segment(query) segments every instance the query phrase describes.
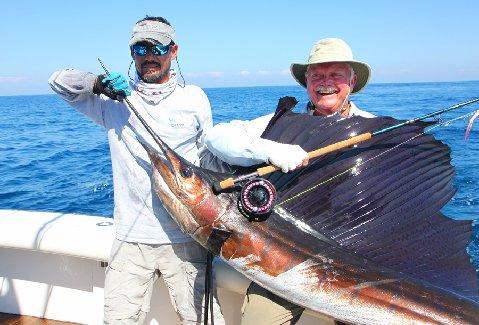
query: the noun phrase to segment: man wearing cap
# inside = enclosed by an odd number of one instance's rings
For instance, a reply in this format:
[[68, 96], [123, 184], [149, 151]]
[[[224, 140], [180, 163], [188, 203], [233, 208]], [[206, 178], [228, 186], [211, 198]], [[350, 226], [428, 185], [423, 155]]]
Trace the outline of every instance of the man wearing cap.
[[[320, 40], [314, 44], [306, 64], [291, 64], [291, 73], [298, 83], [307, 89], [309, 100], [307, 108], [309, 114], [318, 115], [339, 114], [344, 117], [357, 115], [369, 118], [375, 116], [367, 112], [361, 110], [349, 99], [350, 93], [357, 93], [365, 87], [370, 77], [370, 67], [365, 63], [353, 60], [352, 50], [343, 40], [335, 38], [328, 38]], [[260, 138], [273, 114], [269, 114], [250, 121], [235, 121], [219, 124], [208, 131], [205, 140], [206, 146], [213, 154], [229, 164], [244, 166], [249, 166], [266, 162], [280, 167], [284, 173], [308, 163], [308, 155], [300, 146], [280, 143]], [[242, 325], [280, 324], [295, 324], [299, 319], [304, 309], [276, 296], [252, 282], [248, 289], [243, 306]]]
[[[135, 77], [129, 84], [124, 76], [114, 72], [103, 76], [72, 69], [57, 71], [48, 79], [52, 89], [76, 109], [107, 130], [112, 164], [114, 192], [114, 216], [116, 234], [106, 274], [104, 318], [105, 324], [142, 324], [148, 311], [154, 282], [161, 274], [169, 291], [170, 299], [182, 324], [198, 324], [202, 322], [206, 252], [202, 247], [182, 232], [164, 208], [152, 189], [150, 160], [141, 143], [158, 148], [153, 139], [123, 100], [126, 96], [146, 122], [162, 140], [184, 158], [199, 165], [199, 156], [203, 150], [204, 133], [212, 127], [212, 121], [210, 104], [203, 90], [196, 86], [178, 84], [176, 72], [171, 67], [171, 61], [177, 58], [178, 46], [175, 42], [175, 31], [168, 21], [161, 17], [146, 17], [135, 24], [129, 44], [136, 70]], [[213, 314], [217, 324], [225, 323], [215, 296]]]

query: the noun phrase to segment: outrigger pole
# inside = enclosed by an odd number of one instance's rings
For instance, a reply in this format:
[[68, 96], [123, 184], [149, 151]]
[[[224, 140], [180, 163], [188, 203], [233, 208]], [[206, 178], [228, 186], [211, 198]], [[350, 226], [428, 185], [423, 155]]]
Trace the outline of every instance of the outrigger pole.
[[[427, 114], [423, 116], [408, 120], [389, 127], [384, 128], [375, 132], [369, 132], [354, 136], [348, 139], [334, 143], [330, 145], [308, 152], [309, 159], [311, 159], [330, 153], [367, 141], [376, 136], [413, 123], [432, 117], [439, 115], [443, 113], [463, 107], [479, 101], [479, 97], [459, 104]], [[254, 172], [233, 177], [224, 180], [214, 185], [215, 190], [219, 192], [219, 191], [233, 187], [239, 182], [266, 175], [281, 169], [272, 165], [268, 165], [259, 168]]]

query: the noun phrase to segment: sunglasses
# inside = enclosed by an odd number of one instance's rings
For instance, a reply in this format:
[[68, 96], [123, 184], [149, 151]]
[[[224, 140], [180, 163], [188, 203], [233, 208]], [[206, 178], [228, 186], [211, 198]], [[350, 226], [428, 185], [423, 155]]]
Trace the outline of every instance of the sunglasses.
[[150, 51], [155, 55], [162, 56], [168, 53], [168, 52], [170, 48], [170, 44], [166, 45], [156, 44], [158, 45], [133, 44], [132, 49], [133, 53], [138, 56], [145, 56]]

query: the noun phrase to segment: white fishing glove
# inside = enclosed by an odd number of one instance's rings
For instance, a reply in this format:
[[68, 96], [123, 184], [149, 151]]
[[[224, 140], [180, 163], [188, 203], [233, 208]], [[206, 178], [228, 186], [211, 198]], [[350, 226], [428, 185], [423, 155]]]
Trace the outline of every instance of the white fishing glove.
[[299, 145], [284, 144], [264, 139], [260, 139], [260, 146], [263, 152], [265, 162], [273, 165], [281, 169], [285, 173], [289, 172], [304, 164], [308, 162], [308, 153], [302, 149]]

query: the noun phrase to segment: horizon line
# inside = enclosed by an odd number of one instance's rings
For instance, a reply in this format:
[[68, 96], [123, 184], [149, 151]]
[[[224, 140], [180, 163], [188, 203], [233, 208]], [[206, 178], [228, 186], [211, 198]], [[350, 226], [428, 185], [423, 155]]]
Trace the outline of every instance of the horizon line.
[[[422, 81], [400, 82], [377, 82], [371, 83], [367, 86], [381, 85], [408, 84], [426, 84], [449, 83], [460, 83], [475, 82], [479, 82], [479, 79], [475, 79], [471, 80], [465, 80], [457, 81], [459, 80], [451, 81]], [[264, 85], [242, 86], [226, 86], [204, 87], [199, 87], [204, 90], [211, 89], [220, 89], [243, 88], [260, 88], [283, 87], [292, 87], [305, 88], [298, 84], [287, 84], [283, 85]], [[23, 94], [18, 94], [6, 95], [0, 94], [0, 97], [7, 97], [36, 96], [57, 95], [52, 91], [47, 93]], [[366, 89], [363, 91], [367, 91], [367, 87]]]

